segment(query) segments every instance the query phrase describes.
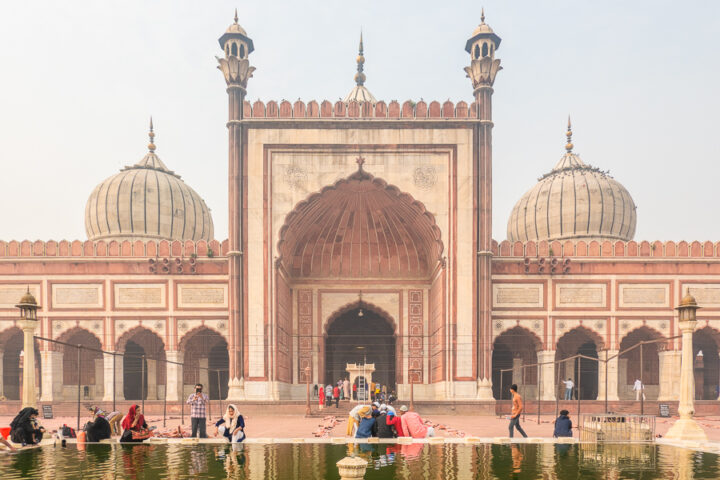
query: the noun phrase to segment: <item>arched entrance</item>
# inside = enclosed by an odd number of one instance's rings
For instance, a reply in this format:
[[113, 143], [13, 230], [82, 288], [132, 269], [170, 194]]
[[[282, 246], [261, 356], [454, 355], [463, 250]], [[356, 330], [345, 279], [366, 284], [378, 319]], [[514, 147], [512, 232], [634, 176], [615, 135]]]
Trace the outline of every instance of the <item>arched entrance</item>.
[[58, 340], [74, 345], [81, 345], [94, 350], [80, 349], [80, 364], [78, 364], [78, 348], [59, 344], [58, 348], [63, 354], [63, 385], [77, 388], [79, 376], [82, 398], [88, 400], [103, 395], [103, 374], [104, 370], [103, 355], [100, 351], [102, 346], [98, 338], [87, 330], [79, 328], [75, 328], [62, 334]]
[[651, 343], [639, 345], [639, 342], [656, 340], [662, 337], [658, 332], [647, 327], [641, 327], [633, 331], [624, 337], [620, 345], [620, 352], [626, 352], [620, 354], [618, 369], [618, 395], [621, 400], [632, 400], [636, 399], [636, 393], [633, 389], [634, 384], [637, 379], [641, 380], [645, 388], [644, 392], [647, 400], [656, 400], [659, 393], [660, 376], [659, 367], [659, 351], [660, 343]]
[[[578, 327], [563, 335], [557, 343], [556, 361], [560, 361], [558, 365], [558, 375], [561, 380], [571, 378], [575, 384], [574, 399], [579, 395], [580, 399], [589, 400], [596, 400], [598, 393], [598, 380], [599, 362], [594, 360], [598, 358], [598, 352], [602, 347], [602, 339], [595, 333], [583, 327]], [[576, 355], [582, 355], [590, 358], [576, 358], [566, 361], [562, 361], [574, 357]]]
[[141, 327], [137, 327], [123, 335], [118, 342], [118, 350], [124, 352], [123, 359], [123, 391], [125, 400], [142, 400], [156, 400], [164, 398], [166, 373], [165, 352], [164, 343], [157, 334], [148, 329]]
[[[0, 397], [4, 396], [7, 400], [21, 400], [21, 388], [22, 370], [20, 366], [20, 354], [23, 350], [24, 342], [24, 338], [22, 330], [17, 327], [12, 327], [0, 333], [0, 352], [2, 355], [2, 383], [0, 386]], [[35, 354], [36, 382], [39, 389], [40, 383], [40, 373], [41, 359], [37, 340], [35, 343]]]
[[720, 340], [720, 332], [708, 327], [693, 332], [694, 374], [695, 372], [695, 399], [700, 400], [715, 400], [719, 398], [718, 390], [720, 371], [720, 360], [718, 352], [718, 343]]
[[493, 343], [492, 370], [493, 395], [495, 399], [510, 399], [509, 387], [513, 384], [517, 384], [520, 390], [526, 398], [534, 398], [537, 387], [537, 367], [522, 368], [523, 365], [537, 364], [537, 352], [540, 347], [540, 340], [528, 330], [520, 327], [515, 327], [500, 334]]
[[228, 393], [229, 365], [228, 342], [219, 333], [206, 327], [201, 327], [185, 335], [180, 343], [180, 350], [184, 352], [183, 385], [185, 394], [192, 390], [196, 383], [202, 383], [205, 391], [211, 399], [226, 399]]
[[335, 384], [338, 380], [348, 377], [346, 367], [348, 363], [364, 364], [362, 363], [374, 364], [375, 371], [371, 374], [373, 382], [388, 386], [388, 391], [395, 389], [396, 381], [396, 339], [393, 322], [379, 312], [365, 305], [345, 309], [331, 318], [328, 323], [325, 339], [325, 366], [324, 383]]

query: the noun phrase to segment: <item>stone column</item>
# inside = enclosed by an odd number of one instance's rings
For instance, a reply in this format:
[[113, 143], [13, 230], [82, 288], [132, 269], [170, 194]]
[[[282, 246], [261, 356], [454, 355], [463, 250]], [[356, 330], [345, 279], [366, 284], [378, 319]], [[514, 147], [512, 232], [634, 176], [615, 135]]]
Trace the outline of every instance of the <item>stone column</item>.
[[517, 384], [519, 388], [523, 385], [523, 381], [524, 379], [522, 366], [523, 364], [523, 358], [513, 358], [512, 379], [512, 383]]
[[681, 369], [681, 352], [672, 350], [658, 351], [659, 359], [659, 372], [660, 384], [659, 388], [658, 401], [679, 401], [679, 378], [678, 374]]
[[[605, 356], [602, 357], [610, 359], [607, 364], [607, 375], [608, 401], [618, 401], [619, 397], [618, 393], [619, 377], [618, 370], [619, 372], [619, 358], [616, 356], [619, 350], [607, 350]], [[602, 370], [603, 380], [601, 387], [603, 389], [602, 396], [598, 395], [598, 400], [605, 401], [604, 390], [605, 384], [604, 386], [605, 365], [600, 363], [600, 369]]]
[[146, 400], [157, 400], [157, 360], [151, 359], [146, 359], [147, 367], [146, 377], [147, 379], [147, 389]]
[[[123, 357], [119, 355], [113, 355], [105, 354], [103, 359], [104, 369], [103, 381], [104, 385], [103, 398], [102, 397], [103, 402], [113, 402], [113, 373], [115, 377], [115, 401], [124, 401], [123, 376]], [[115, 371], [113, 372], [113, 362], [115, 366]]]
[[35, 363], [34, 334], [38, 324], [37, 320], [29, 320], [23, 319], [18, 321], [18, 324], [22, 330], [24, 335], [24, 350], [23, 377], [22, 402], [22, 407], [37, 407], [37, 396], [35, 378]]
[[557, 389], [555, 374], [555, 364], [553, 363], [555, 358], [555, 351], [541, 351], [537, 353], [538, 361], [541, 365], [542, 401], [550, 401], [555, 400]]
[[672, 426], [665, 435], [666, 439], [676, 440], [707, 441], [707, 435], [693, 418], [694, 412], [694, 396], [695, 392], [694, 377], [693, 333], [697, 322], [695, 313], [698, 307], [694, 298], [688, 292], [678, 305], [678, 326], [682, 333], [680, 392], [678, 412], [680, 417]]
[[627, 372], [628, 358], [618, 358], [618, 372], [617, 389], [618, 397], [625, 400], [626, 394], [628, 388], [627, 381]]
[[103, 388], [104, 362], [102, 358], [98, 358], [94, 360], [95, 372], [94, 376], [95, 380], [91, 394], [93, 400], [98, 400], [102, 399]]
[[183, 390], [183, 366], [172, 362], [183, 363], [184, 352], [180, 351], [166, 351], [166, 358], [168, 362], [166, 365], [166, 378], [167, 383], [166, 390], [168, 402], [176, 402], [184, 399]]
[[245, 396], [244, 389], [245, 367], [245, 289], [243, 272], [245, 249], [245, 236], [244, 227], [246, 216], [245, 193], [244, 189], [245, 167], [244, 128], [243, 113], [247, 84], [255, 68], [250, 65], [247, 57], [255, 49], [252, 40], [241, 32], [235, 16], [235, 33], [228, 31], [218, 40], [225, 53], [225, 58], [218, 58], [219, 68], [222, 72], [226, 81], [229, 104], [229, 118], [227, 125], [229, 136], [229, 162], [228, 177], [229, 215], [228, 234], [229, 250], [227, 254], [229, 265], [229, 387], [228, 400], [243, 400]]
[[[493, 58], [501, 40], [488, 26], [487, 29], [472, 36], [466, 43], [465, 49], [470, 55], [471, 64], [464, 69], [472, 82], [474, 98], [475, 120], [473, 127], [473, 150], [475, 169], [474, 194], [477, 203], [476, 212], [476, 240], [477, 244], [475, 272], [476, 288], [476, 317], [475, 321], [477, 335], [475, 342], [477, 349], [477, 400], [493, 401], [492, 388], [492, 347], [491, 343], [492, 303], [492, 280], [491, 276], [492, 252], [492, 99], [494, 81], [497, 73], [501, 69], [500, 60]], [[479, 55], [481, 51], [485, 51], [484, 56]], [[481, 19], [484, 26], [484, 13]]]
[[[43, 402], [55, 402], [64, 400], [63, 395], [63, 386], [64, 382], [63, 375], [63, 352], [47, 350], [40, 351], [42, 362], [41, 380], [42, 386], [42, 394], [40, 400]], [[71, 348], [76, 351], [77, 349], [70, 347], [65, 348]], [[26, 355], [25, 361], [28, 359]]]

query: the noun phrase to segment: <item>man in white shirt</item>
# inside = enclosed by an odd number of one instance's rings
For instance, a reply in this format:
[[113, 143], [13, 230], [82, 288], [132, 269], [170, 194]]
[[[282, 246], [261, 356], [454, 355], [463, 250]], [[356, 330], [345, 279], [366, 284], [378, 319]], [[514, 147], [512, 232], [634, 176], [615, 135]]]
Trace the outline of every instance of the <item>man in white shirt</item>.
[[644, 386], [639, 378], [634, 383], [633, 389], [636, 393], [636, 401], [640, 401], [640, 395], [642, 395], [642, 399], [645, 400], [646, 398], [644, 392]]
[[561, 382], [565, 384], [565, 392], [564, 399], [567, 400], [571, 400], [572, 398], [572, 394], [574, 386], [574, 382], [569, 377], [567, 381], [563, 381]]

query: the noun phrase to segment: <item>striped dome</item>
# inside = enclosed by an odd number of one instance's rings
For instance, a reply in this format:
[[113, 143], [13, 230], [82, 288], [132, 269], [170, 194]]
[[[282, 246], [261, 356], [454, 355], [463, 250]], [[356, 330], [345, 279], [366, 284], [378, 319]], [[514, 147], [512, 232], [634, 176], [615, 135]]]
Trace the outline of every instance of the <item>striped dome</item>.
[[512, 210], [507, 229], [507, 236], [510, 241], [581, 239], [632, 240], [636, 227], [636, 206], [628, 191], [618, 182], [607, 174], [582, 162], [579, 156], [571, 152], [572, 144], [568, 142], [568, 151], [548, 174], [544, 175], [534, 187], [523, 195]]
[[155, 146], [152, 142], [154, 135], [151, 130], [150, 152], [137, 164], [125, 168], [96, 186], [87, 202], [85, 214], [85, 227], [89, 240], [112, 239], [118, 240], [151, 239], [188, 240], [212, 240], [214, 235], [213, 222], [209, 209], [202, 198], [191, 188], [182, 181], [180, 176], [169, 170], [154, 152]]

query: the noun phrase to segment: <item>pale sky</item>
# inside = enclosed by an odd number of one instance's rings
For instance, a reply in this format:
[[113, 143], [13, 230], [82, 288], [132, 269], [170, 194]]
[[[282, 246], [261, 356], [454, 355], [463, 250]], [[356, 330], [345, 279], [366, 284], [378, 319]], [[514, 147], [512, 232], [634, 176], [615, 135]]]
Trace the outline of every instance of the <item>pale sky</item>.
[[472, 101], [472, 88], [462, 69], [470, 63], [463, 45], [480, 20], [480, 7], [485, 5], [486, 21], [503, 40], [497, 55], [505, 69], [497, 75], [494, 98], [494, 239], [505, 239], [507, 219], [514, 204], [564, 153], [566, 117], [572, 114], [575, 150], [585, 162], [607, 171], [628, 189], [638, 207], [637, 240], [720, 240], [720, 222], [714, 208], [720, 204], [720, 94], [720, 1], [586, 1], [488, 0], [483, 1], [287, 1], [57, 0], [53, 1], [5, 1], [0, 7], [0, 239], [85, 239], [84, 204], [95, 186], [124, 166], [138, 162], [146, 152], [148, 116], [155, 118], [157, 155], [203, 197], [212, 210], [217, 240], [227, 237], [227, 102], [224, 83], [213, 56], [221, 54], [217, 40], [232, 21], [234, 7], [256, 48], [250, 59], [257, 69], [248, 86], [248, 100], [337, 100], [352, 89], [359, 30], [364, 30], [366, 86], [379, 100]]

